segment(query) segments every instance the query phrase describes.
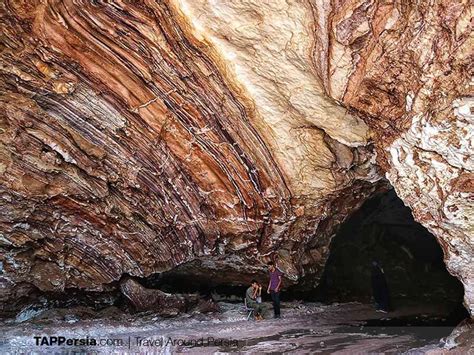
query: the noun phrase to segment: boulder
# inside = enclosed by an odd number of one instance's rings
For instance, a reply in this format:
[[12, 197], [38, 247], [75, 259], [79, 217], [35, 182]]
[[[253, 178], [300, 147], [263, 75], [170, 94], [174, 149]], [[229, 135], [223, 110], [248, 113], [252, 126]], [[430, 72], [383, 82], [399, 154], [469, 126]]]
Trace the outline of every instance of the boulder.
[[120, 289], [123, 295], [127, 298], [137, 311], [152, 311], [165, 316], [173, 316], [189, 310], [198, 304], [199, 300], [198, 295], [190, 294], [185, 295], [177, 294], [172, 294], [166, 293], [158, 289], [148, 289], [144, 287], [137, 281], [129, 277], [124, 277], [120, 283]]

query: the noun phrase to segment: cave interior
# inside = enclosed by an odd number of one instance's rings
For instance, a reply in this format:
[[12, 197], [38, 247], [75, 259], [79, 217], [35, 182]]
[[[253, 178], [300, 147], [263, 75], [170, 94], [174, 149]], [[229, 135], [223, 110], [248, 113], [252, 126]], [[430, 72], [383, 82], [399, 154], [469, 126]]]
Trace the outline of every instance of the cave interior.
[[342, 224], [338, 232], [332, 240], [330, 247], [330, 253], [320, 283], [313, 293], [315, 297], [326, 302], [346, 302], [351, 301], [372, 302], [371, 275], [371, 262], [375, 260], [381, 265], [385, 273], [390, 293], [391, 308], [395, 309], [408, 306], [430, 305], [441, 310], [448, 317], [453, 318], [453, 322], [468, 316], [467, 312], [463, 306], [463, 287], [460, 281], [447, 271], [443, 258], [443, 252], [435, 237], [424, 227], [414, 220], [410, 209], [404, 205], [393, 190], [378, 194], [368, 200]]
[[[317, 286], [308, 290], [307, 286], [303, 288], [299, 285], [291, 286], [282, 292], [282, 300], [300, 300], [310, 302], [332, 303], [337, 302], [357, 302], [368, 303], [373, 302], [371, 283], [371, 263], [374, 259], [381, 265], [385, 273], [390, 293], [390, 309], [428, 305], [445, 315], [445, 320], [454, 324], [467, 317], [468, 313], [462, 304], [464, 288], [459, 280], [447, 271], [443, 258], [443, 252], [436, 239], [427, 229], [414, 220], [410, 209], [403, 204], [393, 188], [376, 195], [369, 199], [342, 224], [331, 241], [329, 258]], [[143, 285], [150, 288], [159, 288], [168, 292], [199, 292], [203, 295], [234, 301], [241, 301], [247, 285], [216, 284], [209, 278], [201, 278], [188, 275], [185, 268], [169, 272], [150, 276], [141, 280]]]
[[[443, 253], [435, 237], [425, 228], [414, 220], [411, 212], [397, 196], [394, 189], [376, 194], [369, 199], [356, 211], [346, 218], [332, 238], [329, 256], [324, 270], [318, 281], [312, 282], [316, 287], [309, 288], [305, 283], [284, 287], [282, 294], [282, 301], [319, 302], [325, 304], [349, 302], [373, 303], [371, 284], [371, 262], [376, 259], [384, 270], [390, 292], [390, 309], [396, 309], [430, 305], [431, 309], [437, 309], [437, 313], [443, 315], [443, 324], [455, 325], [469, 315], [463, 304], [463, 287], [459, 280], [447, 271], [443, 258]], [[148, 289], [157, 289], [171, 293], [199, 293], [203, 298], [218, 301], [242, 302], [243, 296], [248, 285], [237, 280], [231, 284], [224, 283], [211, 275], [193, 273], [200, 268], [192, 263], [188, 263], [167, 272], [153, 274], [144, 278], [135, 278], [139, 283]], [[98, 311], [112, 305], [128, 311], [135, 312], [134, 308], [120, 292], [117, 282], [109, 286], [111, 291], [101, 292], [86, 292], [78, 290], [70, 290], [66, 293], [49, 293], [33, 292], [28, 295], [28, 299], [18, 299], [18, 306], [27, 302], [32, 305], [26, 308], [28, 312], [35, 309], [45, 308], [65, 308], [79, 305], [91, 307]], [[19, 318], [25, 313], [25, 308], [19, 314]], [[268, 297], [264, 293], [264, 301], [269, 301]]]

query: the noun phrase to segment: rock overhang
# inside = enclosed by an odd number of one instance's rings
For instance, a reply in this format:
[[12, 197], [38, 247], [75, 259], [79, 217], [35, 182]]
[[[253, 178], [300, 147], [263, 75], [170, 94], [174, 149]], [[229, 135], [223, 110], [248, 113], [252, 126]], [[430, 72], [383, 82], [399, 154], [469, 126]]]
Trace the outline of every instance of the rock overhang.
[[[79, 4], [74, 1], [41, 4], [5, 2], [2, 7], [5, 32], [1, 74], [2, 130], [1, 140], [2, 208], [2, 260], [6, 277], [12, 283], [30, 282], [44, 290], [62, 290], [72, 287], [97, 290], [127, 274], [141, 277], [168, 270], [191, 260], [221, 258], [238, 253], [243, 261], [257, 268], [276, 255], [291, 279], [322, 272], [330, 239], [339, 224], [369, 196], [382, 187], [384, 172], [420, 222], [432, 230], [445, 251], [448, 268], [462, 280], [466, 289], [466, 306], [472, 310], [470, 258], [472, 254], [472, 229], [469, 204], [472, 169], [454, 163], [455, 175], [464, 182], [458, 199], [446, 179], [438, 179], [430, 189], [422, 185], [426, 178], [412, 179], [439, 165], [438, 154], [449, 163], [465, 160], [471, 146], [472, 125], [467, 112], [470, 80], [467, 71], [466, 3], [461, 1], [431, 8], [349, 2], [332, 12], [329, 2], [316, 5], [304, 2], [210, 2], [181, 0], [155, 4]], [[402, 148], [415, 156], [431, 155], [425, 159], [405, 159], [397, 166], [394, 153]], [[406, 131], [420, 114], [425, 120], [420, 129]], [[448, 197], [456, 199], [444, 213], [437, 213]], [[456, 29], [450, 34], [432, 31], [446, 27]], [[453, 149], [453, 133], [464, 148]], [[442, 191], [433, 205], [432, 194]], [[436, 142], [435, 146], [423, 147], [426, 141]], [[441, 127], [434, 137], [432, 127]], [[432, 114], [434, 107], [444, 114]], [[440, 53], [443, 45], [450, 50]]]

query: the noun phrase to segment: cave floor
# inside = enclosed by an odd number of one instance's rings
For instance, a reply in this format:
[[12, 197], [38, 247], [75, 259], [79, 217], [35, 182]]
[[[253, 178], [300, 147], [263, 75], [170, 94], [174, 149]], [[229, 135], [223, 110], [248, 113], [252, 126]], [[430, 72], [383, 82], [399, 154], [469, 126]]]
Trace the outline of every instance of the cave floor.
[[[21, 352], [49, 353], [54, 352], [97, 353], [185, 353], [269, 352], [316, 353], [381, 353], [400, 353], [415, 349], [419, 352], [431, 351], [437, 353], [443, 343], [440, 339], [450, 335], [453, 326], [429, 326], [430, 321], [439, 316], [439, 310], [429, 305], [413, 307], [408, 306], [386, 314], [375, 312], [370, 305], [357, 303], [325, 304], [292, 302], [283, 304], [282, 317], [277, 320], [247, 321], [240, 304], [220, 303], [222, 312], [217, 314], [195, 314], [163, 319], [152, 313], [124, 314], [113, 306], [91, 316], [90, 311], [82, 308], [49, 310], [25, 322], [10, 320], [0, 322], [0, 353]], [[60, 336], [71, 339], [88, 339], [89, 344], [62, 345], [58, 346], [36, 345], [35, 337]], [[267, 314], [271, 316], [271, 304], [265, 304], [268, 309]], [[99, 345], [92, 345], [93, 338]]]

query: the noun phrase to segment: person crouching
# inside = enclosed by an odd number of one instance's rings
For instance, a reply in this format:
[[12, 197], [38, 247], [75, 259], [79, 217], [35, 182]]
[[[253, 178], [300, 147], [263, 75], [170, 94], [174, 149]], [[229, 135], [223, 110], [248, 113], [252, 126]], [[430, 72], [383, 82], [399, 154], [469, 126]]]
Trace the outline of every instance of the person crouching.
[[252, 279], [250, 287], [246, 290], [246, 305], [248, 308], [252, 308], [254, 311], [256, 321], [257, 320], [261, 320], [263, 319], [262, 312], [263, 312], [262, 305], [261, 303], [257, 303], [257, 298], [259, 294], [259, 290], [261, 292], [261, 288], [259, 289], [259, 285], [257, 281]]

